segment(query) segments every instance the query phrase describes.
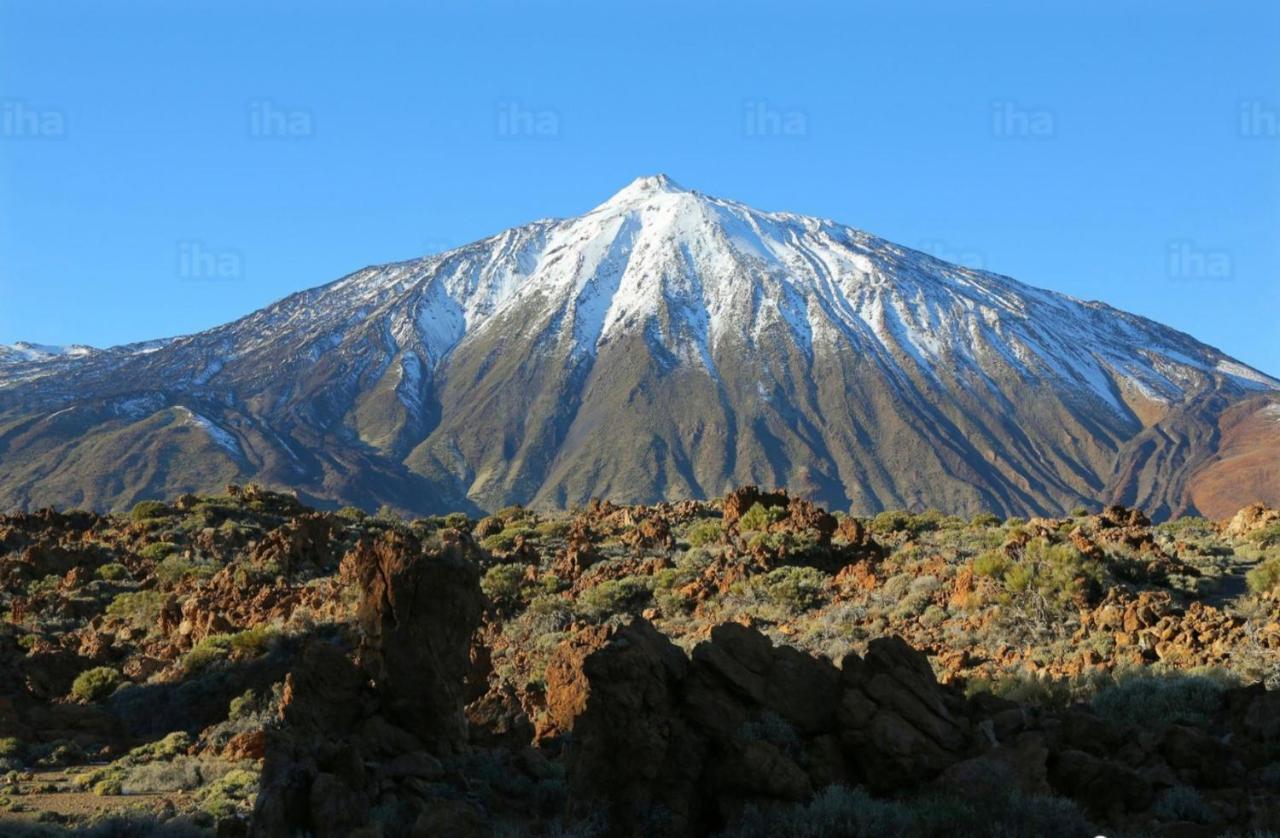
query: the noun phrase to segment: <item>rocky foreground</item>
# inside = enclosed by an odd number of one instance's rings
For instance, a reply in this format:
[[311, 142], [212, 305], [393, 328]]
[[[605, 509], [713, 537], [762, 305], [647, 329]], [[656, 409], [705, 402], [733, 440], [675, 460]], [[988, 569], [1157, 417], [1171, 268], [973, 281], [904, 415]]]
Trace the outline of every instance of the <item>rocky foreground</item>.
[[1186, 518], [1153, 527], [1139, 511], [1117, 508], [1059, 519], [1008, 520], [888, 512], [867, 520], [830, 513], [798, 498], [748, 487], [717, 501], [626, 507], [603, 503], [549, 518], [515, 506], [478, 521], [460, 515], [416, 520], [308, 510], [288, 495], [231, 486], [225, 495], [141, 503], [128, 517], [49, 511], [0, 518], [0, 834], [22, 835], [712, 835], [1241, 835], [1280, 830], [1280, 564], [1280, 512], [1254, 506], [1221, 523]]

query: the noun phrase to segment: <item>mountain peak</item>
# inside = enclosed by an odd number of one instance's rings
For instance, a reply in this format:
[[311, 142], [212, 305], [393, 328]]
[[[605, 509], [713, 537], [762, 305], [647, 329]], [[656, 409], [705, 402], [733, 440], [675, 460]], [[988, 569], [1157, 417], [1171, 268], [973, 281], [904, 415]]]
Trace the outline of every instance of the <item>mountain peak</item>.
[[686, 193], [690, 191], [677, 183], [665, 174], [659, 173], [652, 175], [642, 176], [635, 179], [605, 202], [602, 206], [613, 206], [630, 203], [663, 194], [671, 194]]

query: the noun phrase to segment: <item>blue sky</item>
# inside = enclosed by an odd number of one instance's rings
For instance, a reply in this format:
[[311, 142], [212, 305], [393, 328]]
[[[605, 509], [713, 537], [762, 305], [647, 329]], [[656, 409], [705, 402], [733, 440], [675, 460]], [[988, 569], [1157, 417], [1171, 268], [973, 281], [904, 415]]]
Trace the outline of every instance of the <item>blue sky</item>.
[[1280, 3], [1268, 2], [833, 2], [459, 3], [98, 2], [5, 0], [0, 6], [0, 341], [109, 344], [200, 330], [357, 268], [456, 246], [530, 219], [583, 213], [638, 175], [664, 171], [686, 186], [759, 206], [831, 217], [903, 244], [1164, 321], [1275, 375], [1280, 367]]

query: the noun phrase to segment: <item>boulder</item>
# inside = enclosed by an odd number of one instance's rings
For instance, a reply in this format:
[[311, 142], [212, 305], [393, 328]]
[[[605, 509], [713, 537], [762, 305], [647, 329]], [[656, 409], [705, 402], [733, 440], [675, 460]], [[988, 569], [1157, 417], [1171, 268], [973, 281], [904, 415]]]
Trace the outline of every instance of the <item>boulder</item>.
[[857, 766], [859, 778], [875, 791], [891, 791], [916, 787], [936, 777], [946, 768], [971, 754], [975, 746], [975, 729], [964, 714], [964, 704], [958, 695], [938, 685], [925, 656], [896, 636], [871, 641], [865, 659], [851, 654], [842, 662], [842, 696], [837, 713], [840, 736], [850, 761]]

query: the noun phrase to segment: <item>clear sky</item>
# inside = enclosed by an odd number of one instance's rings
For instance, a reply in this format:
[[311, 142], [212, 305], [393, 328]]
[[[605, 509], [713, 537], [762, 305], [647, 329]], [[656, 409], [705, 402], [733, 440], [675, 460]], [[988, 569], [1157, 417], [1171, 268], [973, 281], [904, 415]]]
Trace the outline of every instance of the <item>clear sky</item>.
[[888, 239], [1084, 298], [1101, 300], [1178, 327], [1276, 376], [1280, 366], [1280, 2], [1141, 2], [641, 2], [396, 3], [0, 0], [0, 340], [105, 345], [200, 330], [363, 266], [442, 250], [535, 218], [583, 213], [638, 175], [665, 172], [683, 185], [757, 206], [835, 218]]

